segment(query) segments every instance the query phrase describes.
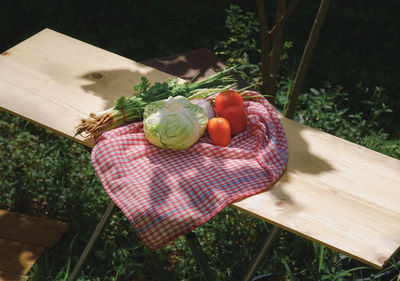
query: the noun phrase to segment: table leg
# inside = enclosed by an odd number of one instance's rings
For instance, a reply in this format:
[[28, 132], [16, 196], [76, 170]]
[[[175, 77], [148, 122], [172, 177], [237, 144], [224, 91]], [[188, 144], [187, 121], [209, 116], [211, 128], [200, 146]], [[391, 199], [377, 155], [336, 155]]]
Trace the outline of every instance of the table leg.
[[162, 268], [161, 262], [157, 253], [152, 251], [148, 248], [146, 247], [148, 254], [149, 255], [155, 269], [155, 274], [157, 278], [156, 280], [160, 280], [167, 281], [172, 280], [172, 278], [169, 273]]
[[187, 241], [196, 261], [197, 264], [199, 265], [200, 269], [205, 276], [207, 281], [210, 281], [215, 280], [213, 273], [210, 268], [205, 254], [202, 249], [200, 244], [197, 239], [197, 238], [195, 234], [196, 233], [190, 232], [189, 233], [185, 235], [186, 241]]
[[251, 265], [248, 271], [242, 280], [245, 281], [249, 281], [252, 276], [257, 268], [262, 259], [266, 254], [269, 248], [270, 248], [274, 241], [280, 229], [278, 226], [274, 226], [264, 243], [261, 249]]
[[91, 251], [94, 245], [101, 233], [112, 212], [115, 205], [113, 201], [111, 201], [108, 206], [96, 228], [91, 237], [73, 270], [71, 275], [69, 279], [69, 281], [75, 281], [77, 278], [87, 257]]

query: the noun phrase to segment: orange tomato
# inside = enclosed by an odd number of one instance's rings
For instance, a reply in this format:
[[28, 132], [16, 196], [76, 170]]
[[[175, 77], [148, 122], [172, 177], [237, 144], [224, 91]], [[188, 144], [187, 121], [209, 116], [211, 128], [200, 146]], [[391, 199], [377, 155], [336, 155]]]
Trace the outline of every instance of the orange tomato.
[[218, 113], [221, 114], [224, 109], [230, 106], [239, 106], [243, 107], [243, 100], [242, 96], [238, 93], [232, 90], [227, 90], [218, 94], [218, 95], [215, 100], [215, 108]]
[[229, 122], [224, 118], [220, 117], [216, 117], [210, 119], [207, 126], [208, 133], [214, 145], [222, 146], [226, 146], [230, 143], [231, 135], [231, 130]]
[[231, 132], [233, 136], [242, 132], [246, 129], [247, 125], [247, 118], [245, 114], [244, 109], [242, 106], [228, 106], [222, 111], [220, 115], [224, 118], [228, 120], [229, 123], [231, 128]]

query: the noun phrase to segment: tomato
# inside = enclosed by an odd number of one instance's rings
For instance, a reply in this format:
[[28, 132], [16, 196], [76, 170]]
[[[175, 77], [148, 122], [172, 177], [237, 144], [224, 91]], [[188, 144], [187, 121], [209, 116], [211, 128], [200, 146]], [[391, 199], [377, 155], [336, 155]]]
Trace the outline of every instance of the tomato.
[[243, 108], [243, 100], [242, 96], [238, 93], [232, 90], [227, 90], [218, 94], [218, 95], [215, 100], [215, 105], [216, 111], [220, 114], [226, 107], [231, 106], [242, 106]]
[[220, 117], [216, 117], [210, 119], [207, 126], [208, 133], [214, 145], [222, 146], [226, 146], [230, 143], [231, 135], [231, 130], [229, 122], [224, 118]]
[[231, 132], [233, 136], [242, 132], [246, 129], [247, 125], [247, 118], [245, 114], [243, 106], [239, 106], [235, 105], [237, 106], [229, 106], [224, 109], [220, 114], [223, 118], [227, 119], [229, 123], [231, 128]]

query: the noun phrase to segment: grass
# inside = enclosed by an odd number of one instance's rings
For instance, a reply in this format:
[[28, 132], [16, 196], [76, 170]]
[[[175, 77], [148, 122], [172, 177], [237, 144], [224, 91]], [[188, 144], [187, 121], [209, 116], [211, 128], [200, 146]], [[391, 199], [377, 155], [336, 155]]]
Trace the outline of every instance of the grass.
[[[254, 28], [254, 4], [243, 1], [132, 1], [56, 1], [24, 2], [6, 0], [0, 12], [0, 51], [4, 51], [44, 28], [48, 27], [135, 60], [140, 60], [205, 47], [218, 51], [227, 62], [245, 61], [254, 65], [258, 60], [258, 35]], [[356, 1], [351, 5], [341, 1], [333, 3], [314, 54], [296, 113], [296, 120], [400, 159], [399, 125], [396, 121], [400, 105], [396, 90], [399, 84], [393, 59], [397, 54], [396, 38], [399, 21], [394, 11], [395, 0], [382, 3], [375, 1]], [[0, 111], [0, 207], [19, 212], [67, 220], [72, 226], [57, 246], [45, 252], [29, 273], [31, 280], [67, 280], [71, 270], [109, 201], [90, 163], [88, 151], [82, 146], [19, 118]], [[268, 258], [262, 261], [256, 274], [283, 273], [295, 280], [357, 280], [374, 276], [379, 280], [394, 280], [399, 272], [399, 257], [394, 257], [383, 271], [377, 271], [338, 253], [282, 230]], [[209, 259], [213, 270], [219, 280], [238, 280], [260, 247], [262, 238], [271, 230], [271, 225], [228, 207], [195, 231]], [[83, 270], [79, 280], [155, 280], [151, 256], [121, 212], [116, 210]], [[287, 103], [287, 94], [293, 82], [293, 76], [305, 38], [303, 31], [308, 32], [317, 6], [311, 1], [303, 1], [301, 8], [288, 24], [286, 36], [287, 45], [277, 101], [279, 109], [284, 111]], [[164, 269], [176, 280], [201, 280], [202, 276], [184, 239], [180, 237], [158, 251]], [[233, 2], [245, 11], [235, 8], [225, 11]], [[246, 33], [249, 41], [235, 40]], [[354, 32], [349, 34], [349, 25]], [[254, 79], [254, 72], [248, 76]]]

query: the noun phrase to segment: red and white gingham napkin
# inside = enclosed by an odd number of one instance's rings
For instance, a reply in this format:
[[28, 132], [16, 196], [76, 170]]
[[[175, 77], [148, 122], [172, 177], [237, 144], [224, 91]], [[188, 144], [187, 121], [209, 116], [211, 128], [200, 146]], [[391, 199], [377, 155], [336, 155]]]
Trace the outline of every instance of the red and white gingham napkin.
[[[103, 133], [92, 151], [91, 158], [95, 170], [108, 194], [132, 224], [141, 239], [150, 249], [155, 250], [169, 242], [203, 224], [232, 202], [268, 189], [279, 177], [283, 172], [287, 163], [288, 155], [286, 137], [277, 113], [271, 104], [264, 98], [254, 98], [253, 101], [245, 101], [245, 108], [248, 119], [248, 127], [245, 131], [233, 137], [228, 147], [214, 146], [206, 133], [189, 149], [182, 151], [158, 148], [148, 142], [143, 133], [142, 122], [134, 123]], [[255, 94], [249, 91], [249, 95]]]

